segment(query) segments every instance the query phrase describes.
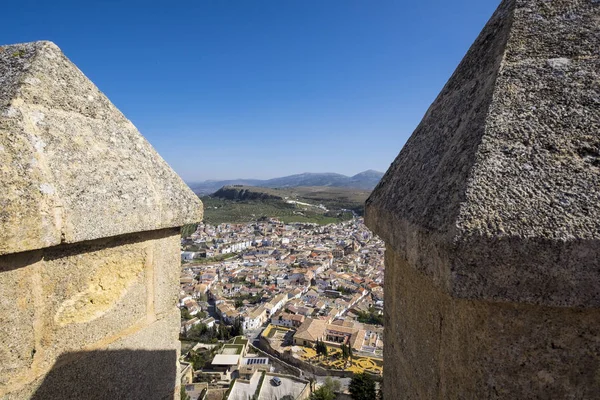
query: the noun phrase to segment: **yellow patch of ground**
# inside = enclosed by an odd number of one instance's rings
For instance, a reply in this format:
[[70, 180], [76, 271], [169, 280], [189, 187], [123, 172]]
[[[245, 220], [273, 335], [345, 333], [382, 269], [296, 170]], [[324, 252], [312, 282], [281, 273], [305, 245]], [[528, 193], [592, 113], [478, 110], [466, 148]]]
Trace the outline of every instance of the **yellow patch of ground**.
[[339, 356], [335, 356], [339, 353], [341, 355], [341, 351], [340, 349], [328, 347], [328, 356], [324, 357], [322, 356], [318, 357], [315, 350], [311, 348], [303, 348], [296, 354], [302, 359], [329, 369], [344, 369], [356, 373], [361, 373], [367, 370], [378, 373], [382, 373], [381, 361], [380, 360], [368, 357], [355, 357], [351, 360], [345, 361]]
[[288, 331], [289, 333], [290, 329], [285, 327], [277, 326], [270, 324], [263, 330], [263, 331], [261, 335], [266, 338], [270, 338], [274, 337], [277, 333], [282, 333], [284, 336]]

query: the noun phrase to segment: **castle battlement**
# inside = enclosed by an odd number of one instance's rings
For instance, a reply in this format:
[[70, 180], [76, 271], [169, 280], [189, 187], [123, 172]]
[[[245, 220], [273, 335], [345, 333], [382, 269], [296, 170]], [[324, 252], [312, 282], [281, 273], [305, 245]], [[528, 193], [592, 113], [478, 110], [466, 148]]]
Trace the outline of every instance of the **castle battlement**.
[[366, 224], [386, 241], [384, 382], [386, 398], [434, 399], [471, 398], [596, 398], [600, 392], [600, 144], [600, 68], [599, 37], [600, 3], [590, 0], [504, 0], [498, 8], [366, 203]]
[[156, 398], [173, 397], [177, 390], [180, 312], [177, 308], [180, 249], [179, 227], [202, 220], [202, 203], [134, 127], [89, 79], [51, 42], [34, 42], [0, 47], [0, 319], [0, 399], [20, 399], [79, 398], [83, 399]]

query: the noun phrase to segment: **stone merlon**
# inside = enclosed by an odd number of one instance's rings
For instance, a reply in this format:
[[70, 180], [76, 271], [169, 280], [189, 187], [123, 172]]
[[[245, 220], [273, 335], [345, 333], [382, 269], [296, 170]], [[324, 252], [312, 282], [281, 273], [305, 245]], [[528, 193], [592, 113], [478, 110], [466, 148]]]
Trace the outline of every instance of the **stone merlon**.
[[136, 232], [155, 230], [199, 222], [202, 218], [201, 202], [136, 129], [93, 83], [51, 42], [41, 41], [0, 47], [0, 215], [0, 255]]
[[566, 307], [600, 307], [600, 104], [600, 2], [592, 0], [505, 0], [500, 6], [449, 80], [366, 203], [366, 224], [385, 240], [388, 247], [401, 256], [416, 270], [429, 278], [434, 285], [455, 298], [476, 299]]
[[181, 241], [179, 227], [202, 220], [202, 203], [113, 104], [50, 41], [0, 46], [0, 257], [0, 399], [80, 398], [85, 399], [143, 398], [179, 398], [178, 375], [180, 312], [177, 307]]

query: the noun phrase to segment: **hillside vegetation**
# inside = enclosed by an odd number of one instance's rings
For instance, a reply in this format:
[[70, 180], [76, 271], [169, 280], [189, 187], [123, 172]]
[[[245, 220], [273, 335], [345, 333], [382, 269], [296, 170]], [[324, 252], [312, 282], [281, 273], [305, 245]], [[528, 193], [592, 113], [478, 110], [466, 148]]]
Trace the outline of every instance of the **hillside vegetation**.
[[278, 218], [287, 223], [296, 222], [310, 222], [322, 224], [333, 223], [351, 219], [354, 213], [362, 215], [365, 201], [369, 195], [370, 191], [335, 187], [266, 188], [240, 185], [234, 185], [221, 188], [211, 196], [202, 197], [205, 209], [204, 221], [212, 224], [249, 222], [263, 218], [273, 217]]

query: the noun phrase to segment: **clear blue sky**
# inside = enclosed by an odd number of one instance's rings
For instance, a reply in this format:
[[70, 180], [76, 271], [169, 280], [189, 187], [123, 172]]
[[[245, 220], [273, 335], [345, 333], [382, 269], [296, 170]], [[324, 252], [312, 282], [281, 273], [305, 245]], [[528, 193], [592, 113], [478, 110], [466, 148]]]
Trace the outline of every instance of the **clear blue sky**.
[[164, 1], [22, 0], [3, 3], [0, 30], [2, 44], [40, 40], [53, 40], [80, 69], [117, 105], [168, 162], [187, 181], [230, 178], [268, 178], [303, 172], [337, 172], [351, 175], [367, 169], [386, 170], [499, 3], [499, 0], [194, 0]]

